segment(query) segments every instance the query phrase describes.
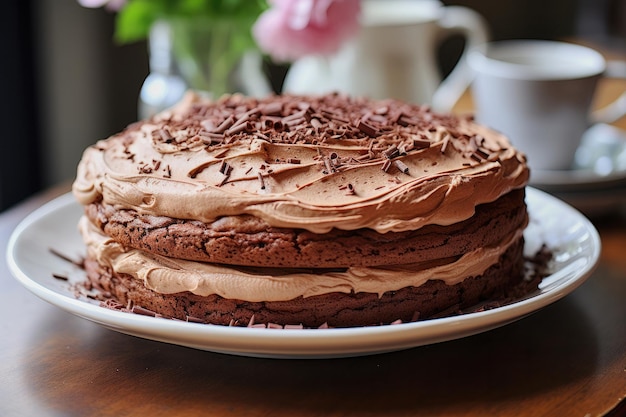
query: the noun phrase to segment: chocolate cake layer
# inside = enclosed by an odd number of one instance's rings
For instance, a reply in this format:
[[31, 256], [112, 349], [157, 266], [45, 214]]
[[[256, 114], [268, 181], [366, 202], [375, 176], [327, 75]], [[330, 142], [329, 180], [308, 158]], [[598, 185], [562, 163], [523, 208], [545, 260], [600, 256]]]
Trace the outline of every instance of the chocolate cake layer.
[[94, 204], [87, 206], [86, 213], [90, 220], [106, 234], [122, 245], [169, 257], [207, 262], [247, 266], [305, 268], [329, 268], [355, 266], [397, 265], [434, 260], [466, 253], [480, 247], [491, 246], [526, 226], [527, 218], [524, 201], [524, 189], [511, 192], [492, 203], [478, 205], [475, 216], [465, 221], [447, 226], [429, 225], [415, 231], [379, 233], [366, 229], [351, 231], [334, 230], [325, 234], [317, 234], [301, 229], [288, 229], [271, 227], [261, 220], [247, 215], [224, 217], [211, 224], [139, 214], [131, 210], [117, 210], [110, 205]]
[[456, 285], [448, 285], [434, 277], [424, 285], [386, 292], [381, 296], [370, 293], [333, 293], [278, 302], [249, 302], [222, 298], [218, 295], [200, 296], [188, 292], [172, 294], [160, 294], [146, 288], [143, 283], [126, 274], [113, 274], [110, 268], [100, 265], [93, 259], [87, 259], [85, 264], [90, 285], [107, 294], [122, 305], [134, 305], [169, 318], [225, 325], [247, 326], [251, 323], [270, 323], [280, 325], [302, 325], [306, 327], [318, 327], [326, 324], [332, 327], [342, 327], [387, 324], [400, 320], [406, 322], [425, 319], [444, 312], [448, 313], [467, 308], [486, 300], [493, 300], [506, 295], [507, 290], [520, 284], [523, 280], [523, 238], [519, 238], [501, 257], [498, 262], [490, 267], [481, 276], [469, 277]]

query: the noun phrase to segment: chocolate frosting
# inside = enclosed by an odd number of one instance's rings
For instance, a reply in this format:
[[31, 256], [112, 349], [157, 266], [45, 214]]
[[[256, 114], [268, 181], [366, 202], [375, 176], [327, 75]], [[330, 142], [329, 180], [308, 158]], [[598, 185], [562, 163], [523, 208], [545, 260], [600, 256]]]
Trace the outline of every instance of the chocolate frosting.
[[132, 125], [120, 133], [89, 147], [83, 155], [73, 187], [76, 198], [84, 205], [101, 200], [120, 208], [133, 209], [141, 213], [208, 222], [227, 215], [251, 214], [276, 227], [302, 228], [322, 234], [334, 228], [349, 230], [368, 228], [381, 232], [413, 230], [427, 224], [450, 224], [472, 217], [476, 205], [491, 202], [511, 190], [525, 186], [529, 175], [524, 156], [514, 149], [504, 136], [467, 118], [436, 114], [426, 107], [391, 100], [377, 101], [334, 94], [319, 97], [281, 96], [258, 99], [232, 95], [211, 103], [190, 92], [179, 105], [152, 118]]

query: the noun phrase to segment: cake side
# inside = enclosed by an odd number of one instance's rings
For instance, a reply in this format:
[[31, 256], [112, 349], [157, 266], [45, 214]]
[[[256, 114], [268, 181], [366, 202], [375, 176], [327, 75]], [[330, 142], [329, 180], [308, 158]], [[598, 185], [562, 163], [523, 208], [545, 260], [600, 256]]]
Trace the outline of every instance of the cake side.
[[159, 255], [196, 261], [247, 266], [313, 268], [331, 268], [355, 266], [397, 265], [435, 260], [444, 257], [459, 256], [469, 251], [496, 244], [525, 227], [528, 220], [524, 202], [525, 194], [523, 188], [506, 194], [494, 202], [477, 206], [475, 214], [472, 218], [448, 226], [428, 225], [413, 231], [380, 233], [367, 229], [348, 231], [334, 229], [324, 234], [318, 234], [302, 229], [273, 228], [261, 220], [248, 215], [224, 217], [213, 223], [192, 222], [160, 216], [141, 215], [132, 210], [122, 210], [94, 203], [86, 207], [86, 215], [93, 224], [122, 245]]
[[[117, 273], [89, 257], [86, 263], [87, 274], [90, 280], [89, 286], [109, 295], [118, 303], [132, 311], [135, 306], [151, 314], [188, 321], [234, 326], [250, 326], [258, 323], [265, 327], [297, 325], [308, 328], [327, 327], [346, 327], [380, 325], [429, 319], [434, 316], [459, 314], [461, 310], [484, 302], [504, 299], [511, 288], [523, 288], [523, 239], [516, 239], [507, 250], [480, 275], [467, 277], [453, 284], [437, 279], [429, 279], [421, 285], [404, 287], [396, 291], [387, 291], [380, 295], [370, 292], [334, 292], [282, 301], [248, 301], [220, 296], [216, 294], [200, 295], [189, 292], [165, 293], [157, 292], [146, 287], [143, 282], [128, 274]], [[522, 290], [527, 292], [533, 289], [530, 285]]]

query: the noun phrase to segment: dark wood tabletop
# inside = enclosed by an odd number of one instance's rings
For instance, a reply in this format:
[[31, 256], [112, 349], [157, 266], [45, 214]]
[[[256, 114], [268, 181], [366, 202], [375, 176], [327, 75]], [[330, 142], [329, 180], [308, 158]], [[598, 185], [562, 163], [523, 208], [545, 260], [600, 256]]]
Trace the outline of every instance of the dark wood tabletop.
[[10, 234], [21, 219], [47, 201], [69, 189], [66, 184], [37, 195], [0, 215], [0, 343], [0, 416], [117, 416], [376, 416], [613, 416], [626, 415], [626, 222], [623, 212], [592, 219], [600, 233], [603, 245], [600, 263], [589, 279], [572, 293], [534, 314], [506, 326], [465, 338], [391, 353], [345, 359], [257, 359], [202, 351], [125, 335], [77, 317], [44, 302], [23, 288], [9, 273], [4, 255]]
[[[167, 416], [316, 415], [355, 416], [359, 415], [502, 416], [600, 416], [625, 411], [626, 383], [626, 220], [618, 216], [597, 220], [603, 246], [600, 264], [591, 277], [570, 295], [536, 313], [507, 326], [466, 338], [393, 353], [345, 359], [303, 360], [256, 359], [207, 352], [124, 335], [66, 313], [31, 294], [11, 276], [3, 259], [0, 268], [0, 416]], [[60, 187], [35, 197], [0, 215], [0, 249], [4, 254], [8, 237], [18, 222], [29, 212], [68, 188]]]
[[[0, 263], [0, 416], [167, 416], [316, 415], [355, 416], [359, 415], [500, 416], [610, 416], [625, 412], [626, 382], [626, 220], [617, 214], [595, 220], [603, 245], [600, 266], [582, 286], [563, 299], [513, 324], [466, 338], [393, 353], [345, 359], [303, 360], [256, 359], [207, 352], [124, 335], [71, 315], [37, 298], [11, 277], [4, 260]], [[68, 188], [62, 187], [49, 190], [0, 215], [0, 251], [5, 254], [7, 241], [14, 228], [25, 215]]]

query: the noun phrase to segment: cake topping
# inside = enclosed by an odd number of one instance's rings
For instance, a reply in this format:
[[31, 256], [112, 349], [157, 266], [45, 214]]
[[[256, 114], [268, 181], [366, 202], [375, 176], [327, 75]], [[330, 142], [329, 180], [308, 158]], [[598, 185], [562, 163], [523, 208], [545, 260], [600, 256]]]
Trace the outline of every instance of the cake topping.
[[86, 150], [74, 186], [75, 195], [84, 204], [102, 199], [107, 203], [145, 213], [209, 222], [226, 215], [249, 214], [260, 217], [272, 226], [302, 228], [321, 233], [336, 227], [343, 229], [370, 228], [380, 232], [410, 230], [426, 224], [459, 221], [471, 216], [477, 204], [493, 201], [503, 194], [527, 184], [528, 172], [524, 157], [512, 148], [505, 137], [473, 122], [470, 118], [434, 113], [427, 107], [390, 100], [377, 101], [334, 94], [316, 97], [280, 96], [258, 99], [234, 95], [209, 103], [192, 94], [177, 106], [146, 121], [129, 126], [125, 131]]
[[[458, 129], [463, 120], [452, 116], [432, 113], [427, 106], [417, 106], [390, 100], [386, 104], [372, 110], [372, 102], [364, 99], [350, 99], [336, 95], [318, 97], [298, 97], [295, 102], [291, 96], [272, 97], [271, 102], [239, 96], [227, 96], [211, 106], [201, 102], [191, 104], [185, 111], [184, 119], [173, 112], [167, 112], [152, 120], [155, 124], [151, 133], [153, 140], [167, 144], [175, 144], [182, 150], [193, 147], [200, 141], [208, 146], [207, 150], [235, 145], [253, 138], [259, 138], [275, 144], [322, 145], [326, 143], [345, 142], [351, 146], [361, 146], [368, 149], [367, 159], [374, 160], [384, 157], [391, 159], [416, 149], [426, 148], [437, 142], [455, 139], [455, 149], [469, 157], [478, 150], [486, 153], [487, 149], [479, 149], [485, 138], [459, 134]], [[493, 152], [501, 150], [497, 146]], [[171, 131], [179, 132], [173, 136]]]

